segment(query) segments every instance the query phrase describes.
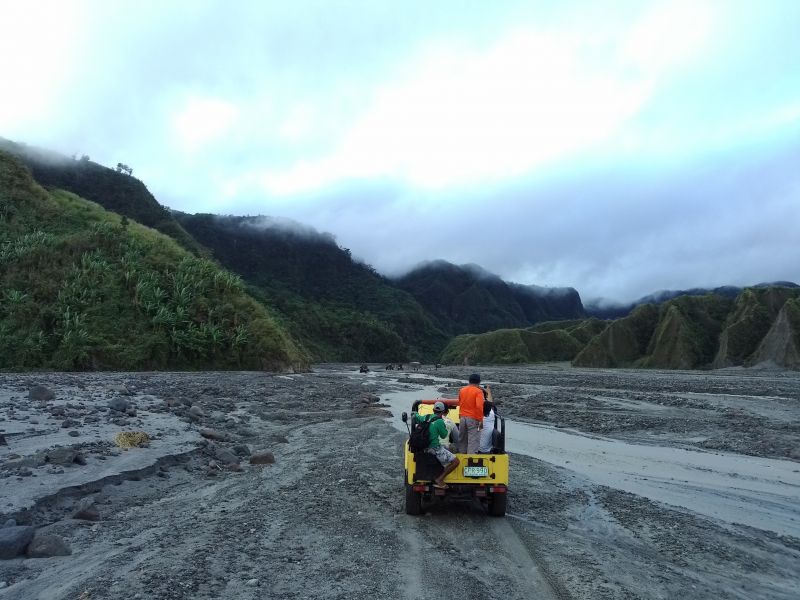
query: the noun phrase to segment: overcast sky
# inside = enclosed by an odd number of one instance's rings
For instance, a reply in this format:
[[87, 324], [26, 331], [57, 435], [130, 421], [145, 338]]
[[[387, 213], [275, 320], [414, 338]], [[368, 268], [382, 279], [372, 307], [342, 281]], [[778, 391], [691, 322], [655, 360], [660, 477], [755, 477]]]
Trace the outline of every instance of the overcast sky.
[[289, 217], [331, 233], [354, 254], [390, 276], [429, 258], [477, 264], [514, 282], [576, 287], [584, 298], [631, 299], [657, 290], [800, 279], [800, 4], [797, 0], [581, 1], [257, 1], [0, 1], [0, 136], [69, 154], [86, 154], [101, 164], [127, 163], [164, 205], [184, 211]]

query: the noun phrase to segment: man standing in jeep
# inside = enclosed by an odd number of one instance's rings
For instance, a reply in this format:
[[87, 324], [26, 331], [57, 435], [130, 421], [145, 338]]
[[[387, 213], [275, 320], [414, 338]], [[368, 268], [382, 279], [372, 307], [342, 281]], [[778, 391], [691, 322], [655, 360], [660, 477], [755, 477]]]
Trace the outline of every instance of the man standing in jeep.
[[446, 438], [449, 434], [447, 427], [443, 419], [448, 411], [447, 405], [440, 401], [436, 401], [433, 407], [433, 415], [422, 416], [418, 414], [414, 414], [414, 419], [416, 423], [421, 423], [425, 421], [431, 421], [428, 428], [429, 440], [429, 445], [424, 451], [436, 457], [436, 458], [444, 468], [443, 472], [434, 480], [434, 487], [446, 490], [447, 486], [444, 482], [445, 477], [458, 467], [459, 460], [455, 455], [446, 448], [441, 445], [441, 439]]
[[481, 379], [479, 374], [475, 373], [469, 376], [469, 384], [459, 390], [459, 453], [466, 453], [471, 454], [479, 452], [484, 413], [484, 391], [480, 386]]

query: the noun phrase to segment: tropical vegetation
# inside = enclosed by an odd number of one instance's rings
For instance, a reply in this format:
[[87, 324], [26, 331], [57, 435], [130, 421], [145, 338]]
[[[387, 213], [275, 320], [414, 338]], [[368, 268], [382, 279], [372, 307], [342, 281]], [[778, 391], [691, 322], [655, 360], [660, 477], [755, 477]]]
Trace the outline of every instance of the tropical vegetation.
[[34, 182], [29, 171], [12, 156], [0, 151], [0, 340], [0, 367], [6, 369], [138, 369], [193, 368], [300, 369], [308, 366], [308, 356], [264, 306], [247, 294], [242, 279], [208, 260], [191, 254], [171, 238], [63, 190], [47, 191]]

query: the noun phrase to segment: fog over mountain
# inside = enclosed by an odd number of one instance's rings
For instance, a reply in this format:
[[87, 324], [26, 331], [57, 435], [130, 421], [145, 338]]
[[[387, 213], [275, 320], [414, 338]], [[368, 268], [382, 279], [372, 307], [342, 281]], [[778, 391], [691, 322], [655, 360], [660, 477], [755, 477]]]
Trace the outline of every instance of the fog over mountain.
[[6, 92], [0, 98], [0, 136], [110, 165], [129, 164], [163, 205], [185, 212], [269, 216], [269, 223], [297, 222], [334, 235], [338, 243], [382, 273], [397, 277], [426, 259], [478, 265], [510, 282], [577, 289], [584, 299], [632, 300], [654, 291], [800, 279], [800, 78], [796, 77], [800, 4], [794, 1], [546, 2], [378, 2], [224, 3], [216, 1], [124, 4], [82, 0], [28, 4], [0, 0], [0, 21], [14, 24], [0, 39], [0, 59]]

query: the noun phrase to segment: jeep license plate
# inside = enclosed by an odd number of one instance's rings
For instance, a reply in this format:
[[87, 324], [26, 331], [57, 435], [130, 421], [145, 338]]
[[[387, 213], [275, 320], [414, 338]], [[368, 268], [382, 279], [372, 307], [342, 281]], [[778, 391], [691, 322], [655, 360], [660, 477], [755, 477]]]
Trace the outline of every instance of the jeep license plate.
[[465, 466], [462, 474], [466, 477], [481, 477], [488, 476], [488, 467], [484, 466]]

